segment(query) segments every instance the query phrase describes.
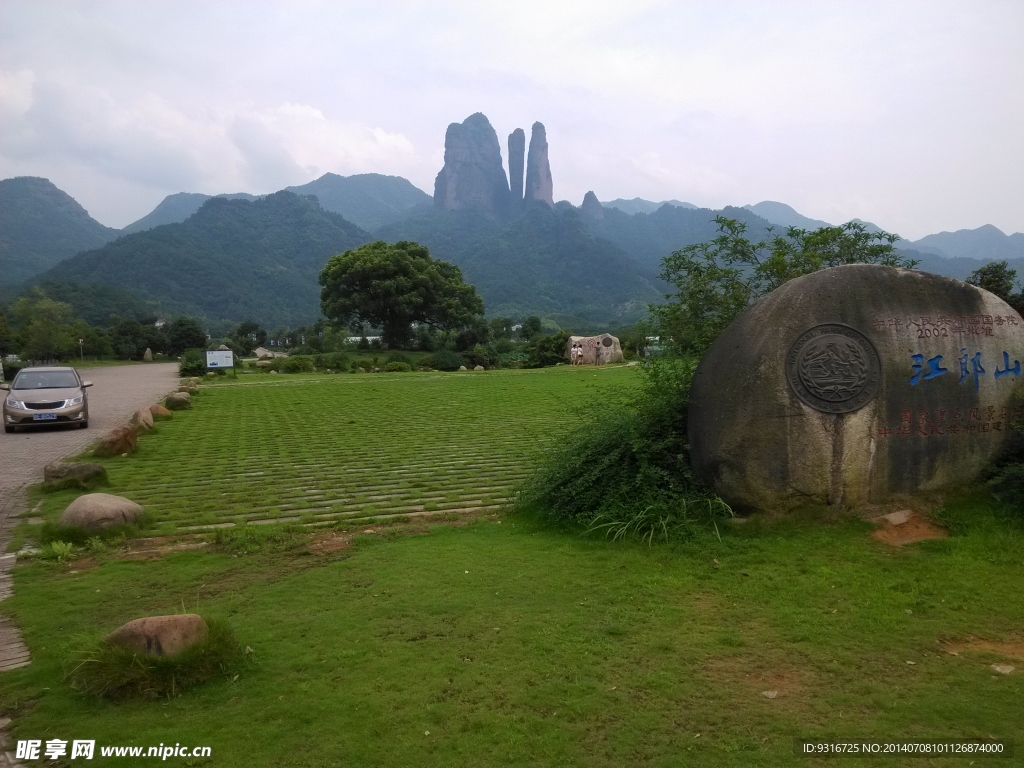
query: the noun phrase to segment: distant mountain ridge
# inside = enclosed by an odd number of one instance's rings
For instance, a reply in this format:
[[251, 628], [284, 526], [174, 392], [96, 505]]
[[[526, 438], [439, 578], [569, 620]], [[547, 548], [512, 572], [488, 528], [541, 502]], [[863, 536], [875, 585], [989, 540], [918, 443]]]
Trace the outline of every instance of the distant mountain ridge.
[[942, 232], [926, 236], [912, 243], [916, 250], [951, 258], [964, 258], [998, 260], [1019, 259], [1024, 258], [1024, 234], [1018, 233], [1007, 235], [993, 225], [984, 225], [975, 229], [964, 229], [953, 232]]
[[[128, 225], [120, 231], [124, 234], [131, 234], [167, 224], [180, 223], [198, 211], [203, 204], [214, 196], [197, 193], [187, 193], [183, 192], [167, 196], [154, 210], [142, 218]], [[251, 201], [257, 199], [257, 196], [241, 193], [216, 195], [228, 199], [243, 199]]]
[[0, 284], [8, 285], [22, 282], [82, 250], [98, 247], [120, 236], [118, 230], [107, 227], [94, 220], [78, 202], [47, 179], [36, 177], [16, 177], [0, 181]]
[[602, 206], [609, 208], [614, 208], [631, 215], [638, 213], [651, 214], [666, 205], [687, 209], [696, 209], [699, 207], [690, 203], [676, 200], [671, 200], [659, 202], [653, 202], [636, 197], [630, 200], [620, 198], [613, 200], [601, 203]]
[[97, 249], [78, 254], [36, 278], [39, 283], [61, 279], [85, 285], [102, 285], [128, 289], [142, 301], [156, 303], [164, 313], [182, 313], [235, 321], [255, 318], [268, 326], [310, 323], [319, 316], [319, 290], [316, 278], [329, 257], [369, 241], [372, 236], [338, 214], [325, 210], [312, 199], [281, 191], [253, 201], [210, 198], [187, 220], [128, 235]]
[[[304, 185], [286, 187], [284, 191], [302, 195], [315, 195], [323, 209], [337, 213], [363, 229], [372, 230], [401, 218], [414, 208], [431, 204], [433, 198], [402, 177], [373, 174], [358, 174], [346, 177], [331, 173], [327, 173], [317, 179]], [[167, 196], [151, 213], [124, 228], [123, 233], [134, 233], [165, 224], [180, 223], [198, 211], [203, 204], [214, 196], [197, 193], [182, 192]], [[242, 193], [215, 195], [229, 199], [257, 200], [259, 196]]]

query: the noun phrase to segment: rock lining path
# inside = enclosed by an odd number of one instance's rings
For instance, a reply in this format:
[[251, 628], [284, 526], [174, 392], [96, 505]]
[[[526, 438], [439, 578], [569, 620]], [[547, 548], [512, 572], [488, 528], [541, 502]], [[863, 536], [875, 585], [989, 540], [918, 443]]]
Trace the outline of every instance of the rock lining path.
[[[9, 434], [0, 431], [0, 602], [14, 594], [11, 570], [15, 562], [14, 554], [3, 554], [19, 516], [25, 511], [25, 491], [28, 485], [43, 481], [43, 467], [54, 460], [79, 454], [110, 429], [125, 424], [135, 411], [156, 402], [175, 388], [177, 381], [177, 363], [117, 366], [81, 370], [82, 378], [95, 384], [89, 391], [90, 425], [89, 429], [41, 429]], [[0, 615], [0, 672], [30, 664], [30, 655], [17, 629], [10, 620]], [[0, 753], [0, 765], [14, 765], [13, 753]], [[0, 748], [7, 749], [7, 740], [3, 730], [7, 723], [0, 725]]]

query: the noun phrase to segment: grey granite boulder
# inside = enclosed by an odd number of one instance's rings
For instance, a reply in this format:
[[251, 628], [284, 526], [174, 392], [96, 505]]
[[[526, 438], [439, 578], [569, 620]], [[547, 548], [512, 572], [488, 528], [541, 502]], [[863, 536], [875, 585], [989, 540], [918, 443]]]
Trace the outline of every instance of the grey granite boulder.
[[119, 496], [103, 493], [92, 493], [78, 497], [64, 510], [59, 521], [61, 525], [78, 527], [88, 531], [97, 531], [134, 522], [145, 512], [141, 505]]
[[155, 656], [172, 656], [208, 638], [209, 629], [204, 620], [197, 614], [182, 614], [147, 617], [128, 622], [107, 636], [105, 642], [122, 647], [140, 654]]

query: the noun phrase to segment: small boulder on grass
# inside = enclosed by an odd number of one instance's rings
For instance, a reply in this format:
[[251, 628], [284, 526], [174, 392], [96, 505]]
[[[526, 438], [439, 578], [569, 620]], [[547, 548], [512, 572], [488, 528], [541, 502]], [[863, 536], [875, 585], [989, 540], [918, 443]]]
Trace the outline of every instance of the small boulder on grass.
[[210, 632], [206, 623], [198, 614], [182, 614], [147, 617], [130, 621], [107, 636], [104, 641], [110, 644], [120, 646], [136, 653], [157, 656], [172, 656], [205, 640]]
[[132, 417], [131, 422], [137, 429], [146, 431], [151, 430], [154, 426], [154, 418], [152, 413], [147, 407], [136, 412]]
[[49, 490], [56, 490], [68, 488], [78, 488], [82, 490], [88, 490], [97, 486], [108, 484], [106, 468], [97, 463], [56, 461], [44, 466], [44, 489]]
[[164, 403], [167, 409], [171, 411], [192, 409], [192, 403], [191, 394], [182, 392], [176, 392], [167, 396]]
[[475, 371], [483, 371], [485, 370], [484, 366], [480, 365], [476, 365], [473, 369]]
[[72, 687], [80, 692], [111, 700], [140, 699], [168, 699], [198, 685], [217, 679], [237, 679], [239, 673], [248, 665], [250, 649], [243, 650], [229, 626], [215, 620], [206, 621], [195, 615], [149, 617], [129, 622], [100, 641], [68, 659], [66, 679]]
[[173, 418], [173, 413], [164, 406], [160, 404], [154, 404], [149, 407], [149, 410], [153, 417], [154, 421], [169, 420]]
[[132, 523], [145, 513], [141, 505], [119, 496], [103, 493], [91, 493], [79, 497], [69, 504], [60, 517], [60, 525], [77, 527], [89, 531], [97, 531], [120, 525]]
[[97, 443], [93, 450], [94, 455], [104, 457], [120, 455], [135, 452], [137, 445], [137, 427], [131, 426], [115, 428]]

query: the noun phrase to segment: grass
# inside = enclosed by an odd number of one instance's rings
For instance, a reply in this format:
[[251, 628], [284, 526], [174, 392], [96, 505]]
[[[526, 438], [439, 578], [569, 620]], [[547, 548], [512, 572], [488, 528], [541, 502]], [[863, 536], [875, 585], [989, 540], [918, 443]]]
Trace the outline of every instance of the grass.
[[65, 679], [71, 688], [91, 696], [113, 700], [142, 699], [170, 699], [219, 676], [229, 679], [238, 674], [243, 665], [245, 651], [239, 645], [231, 628], [221, 621], [206, 619], [208, 634], [204, 640], [172, 656], [151, 657], [103, 641], [89, 646], [71, 658]]
[[[15, 569], [16, 592], [2, 608], [21, 628], [34, 657], [31, 666], [3, 674], [0, 709], [14, 717], [12, 738], [95, 738], [98, 744], [210, 744], [216, 766], [503, 765], [582, 766], [823, 766], [829, 761], [793, 758], [794, 737], [921, 738], [1023, 737], [1024, 662], [984, 648], [945, 653], [943, 642], [976, 638], [1020, 648], [1024, 635], [1024, 531], [1021, 524], [981, 494], [951, 499], [937, 514], [954, 536], [897, 549], [873, 540], [866, 522], [809, 511], [782, 520], [719, 521], [720, 537], [702, 527], [686, 540], [670, 544], [572, 534], [490, 511], [466, 526], [464, 513], [441, 525], [387, 513], [351, 532], [275, 525], [220, 529], [207, 547], [144, 560], [116, 551], [62, 563], [36, 561]], [[75, 691], [64, 680], [66, 666], [88, 638], [98, 639], [128, 619], [183, 610], [222, 617], [258, 660], [235, 676], [222, 676], [168, 701], [105, 702]], [[231, 452], [218, 440], [201, 439], [235, 416], [236, 397], [249, 404], [246, 424], [275, 423], [283, 438], [293, 428], [260, 409], [283, 391], [296, 403], [326, 385], [313, 378], [292, 384], [209, 388], [195, 406], [141, 442], [140, 456], [109, 463], [112, 486], [133, 494], [189, 469], [195, 482], [228, 474]], [[565, 399], [587, 396], [586, 378], [560, 369], [519, 375], [464, 375], [449, 388], [426, 375], [399, 374], [422, 382], [417, 406], [431, 419], [453, 400], [477, 417], [485, 435], [499, 419], [511, 445], [556, 439]], [[386, 376], [368, 377], [367, 390], [327, 390], [363, 399], [358, 414], [343, 415], [381, 426], [407, 411]], [[186, 498], [154, 513], [157, 528], [204, 497], [179, 485]], [[491, 454], [528, 469], [532, 450], [492, 444]], [[434, 448], [439, 474], [458, 453], [441, 427]], [[167, 463], [167, 445], [196, 435], [189, 462]], [[244, 495], [203, 513], [221, 520], [246, 504]], [[415, 454], [395, 450], [379, 472], [386, 478]], [[261, 488], [286, 504], [297, 483]], [[912, 765], [969, 765], [970, 759], [915, 760]], [[325, 466], [320, 454], [334, 449], [329, 439], [304, 459]], [[507, 475], [481, 470], [480, 481], [492, 487]], [[628, 385], [628, 373], [612, 371], [605, 385]], [[1017, 664], [1009, 676], [992, 671], [996, 662]], [[264, 437], [241, 446], [273, 445], [271, 426]], [[352, 484], [369, 499], [386, 494]], [[896, 764], [852, 759], [842, 765]], [[317, 478], [297, 462], [297, 476]], [[412, 444], [431, 451], [427, 435]]]
[[[552, 371], [496, 371], [483, 374], [401, 374], [253, 377], [207, 385], [194, 400], [194, 413], [160, 423], [158, 435], [142, 435], [137, 454], [98, 461], [107, 467], [113, 494], [121, 494], [145, 506], [156, 522], [154, 533], [193, 532], [228, 523], [298, 522], [304, 517], [318, 523], [430, 512], [498, 509], [530, 471], [532, 457], [567, 423], [569, 405], [631, 383], [633, 371], [621, 368], [589, 372], [559, 368]], [[45, 497], [39, 514], [53, 520], [76, 494], [70, 491]]]

